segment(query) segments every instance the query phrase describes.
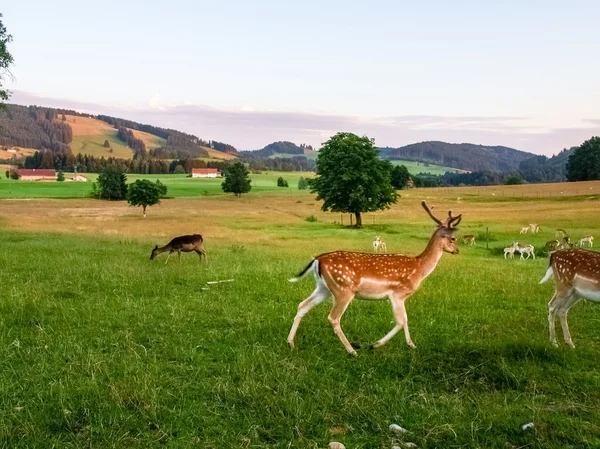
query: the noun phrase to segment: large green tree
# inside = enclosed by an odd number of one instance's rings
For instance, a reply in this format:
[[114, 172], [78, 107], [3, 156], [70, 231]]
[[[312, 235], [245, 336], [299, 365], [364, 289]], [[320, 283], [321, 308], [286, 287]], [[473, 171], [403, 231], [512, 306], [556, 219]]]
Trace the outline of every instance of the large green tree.
[[122, 200], [126, 198], [127, 190], [127, 180], [126, 175], [121, 168], [115, 165], [109, 165], [99, 174], [95, 193], [98, 198], [112, 200]]
[[385, 209], [397, 201], [397, 194], [391, 183], [391, 176], [392, 166], [390, 162], [379, 159], [377, 150], [374, 146], [373, 140], [365, 136], [361, 137], [351, 133], [338, 133], [327, 141], [320, 150], [317, 159], [317, 176], [309, 181], [312, 193], [317, 193], [317, 200], [323, 200], [322, 210], [335, 212], [352, 213], [356, 216], [356, 227], [362, 226], [361, 212], [370, 212]]
[[132, 184], [128, 186], [127, 193], [127, 201], [132, 206], [142, 206], [143, 210], [143, 216], [146, 217], [146, 208], [156, 204], [160, 204], [160, 200], [166, 193], [166, 187], [159, 180], [155, 183], [146, 179], [138, 179]]
[[407, 187], [409, 182], [411, 178], [410, 174], [406, 166], [402, 165], [397, 165], [393, 167], [391, 175], [391, 182], [395, 189], [399, 190]]
[[567, 165], [567, 181], [581, 181], [596, 180], [600, 179], [600, 137], [596, 136], [586, 141], [580, 146], [570, 155]]
[[6, 76], [10, 75], [9, 68], [14, 62], [12, 55], [8, 52], [7, 46], [12, 40], [12, 36], [6, 32], [7, 30], [2, 20], [2, 15], [0, 12], [0, 108], [3, 107], [4, 101], [8, 100], [9, 96], [9, 91], [3, 87], [3, 82]]
[[249, 177], [249, 172], [245, 165], [241, 162], [235, 162], [224, 171], [225, 179], [222, 184], [222, 190], [227, 193], [233, 193], [237, 196], [241, 196], [242, 193], [248, 193], [251, 189], [251, 181]]

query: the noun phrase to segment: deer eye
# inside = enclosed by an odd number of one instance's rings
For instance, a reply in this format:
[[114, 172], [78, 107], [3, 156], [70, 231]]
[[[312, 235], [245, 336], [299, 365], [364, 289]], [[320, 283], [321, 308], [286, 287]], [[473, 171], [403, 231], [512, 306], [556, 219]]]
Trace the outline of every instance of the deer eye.
[[456, 237], [452, 236], [451, 235], [450, 240], [454, 242], [456, 239]]

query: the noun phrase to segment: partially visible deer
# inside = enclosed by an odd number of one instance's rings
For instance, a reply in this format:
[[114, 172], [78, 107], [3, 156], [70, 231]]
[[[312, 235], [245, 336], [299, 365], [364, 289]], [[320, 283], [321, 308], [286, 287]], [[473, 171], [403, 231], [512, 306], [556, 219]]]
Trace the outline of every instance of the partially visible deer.
[[567, 232], [563, 229], [558, 228], [558, 229], [555, 230], [555, 238], [561, 240], [568, 236]]
[[593, 251], [582, 249], [568, 249], [557, 251], [551, 254], [549, 267], [540, 284], [545, 282], [554, 276], [555, 284], [555, 292], [548, 305], [549, 311], [548, 317], [550, 342], [556, 347], [558, 346], [555, 328], [555, 321], [558, 314], [562, 327], [564, 340], [567, 345], [574, 348], [567, 321], [567, 315], [570, 308], [582, 298], [595, 302], [600, 302], [600, 254]]
[[593, 247], [593, 243], [594, 237], [590, 235], [591, 236], [586, 236], [581, 238], [579, 241], [579, 245], [580, 247], [584, 247], [584, 243], [590, 244], [589, 245], [590, 248]]
[[522, 227], [520, 231], [520, 234], [527, 234], [530, 229], [529, 226], [525, 226], [527, 227]]
[[533, 233], [538, 233], [541, 229], [539, 225], [535, 223], [531, 223], [530, 225], [529, 223], [529, 228], [532, 234]]
[[152, 260], [161, 253], [169, 252], [167, 259], [165, 263], [166, 264], [173, 253], [177, 251], [179, 262], [181, 256], [181, 252], [190, 252], [195, 251], [199, 256], [202, 262], [202, 255], [206, 264], [207, 262], [207, 256], [203, 243], [203, 237], [199, 234], [194, 234], [192, 235], [186, 235], [174, 238], [166, 245], [162, 247], [155, 246], [155, 247], [152, 251], [150, 259]]
[[475, 237], [476, 236], [468, 234], [470, 235], [464, 235], [463, 238], [463, 244], [475, 245]]
[[410, 347], [415, 348], [409, 333], [405, 305], [407, 298], [417, 290], [424, 279], [432, 273], [444, 252], [455, 254], [459, 252], [453, 232], [462, 219], [461, 215], [454, 217], [450, 210], [447, 218], [443, 221], [434, 216], [424, 200], [422, 206], [428, 214], [438, 225], [424, 251], [415, 257], [398, 254], [378, 254], [338, 251], [321, 254], [314, 259], [294, 278], [289, 281], [295, 282], [312, 272], [315, 277], [316, 287], [312, 294], [299, 304], [287, 341], [293, 349], [295, 335], [302, 319], [311, 309], [333, 295], [333, 304], [328, 318], [334, 331], [348, 353], [358, 355], [346, 337], [341, 327], [341, 318], [350, 303], [357, 296], [364, 299], [389, 299], [392, 305], [396, 324], [390, 332], [374, 344], [373, 348], [381, 347], [403, 328], [406, 340]]

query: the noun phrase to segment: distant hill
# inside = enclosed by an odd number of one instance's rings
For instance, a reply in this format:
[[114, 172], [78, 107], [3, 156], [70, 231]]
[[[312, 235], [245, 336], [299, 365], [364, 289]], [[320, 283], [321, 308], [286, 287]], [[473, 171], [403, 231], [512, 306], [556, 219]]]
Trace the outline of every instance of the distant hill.
[[495, 171], [506, 171], [517, 170], [521, 162], [535, 156], [534, 154], [502, 146], [488, 146], [465, 143], [461, 144], [454, 144], [436, 141], [427, 141], [396, 148], [384, 147], [380, 149], [380, 155], [383, 159], [394, 160], [406, 160], [430, 163], [470, 171], [486, 170]]
[[244, 151], [244, 154], [248, 156], [277, 158], [276, 157], [286, 158], [298, 156], [305, 156], [311, 159], [315, 159], [317, 152], [313, 150], [312, 146], [303, 144], [299, 146], [289, 141], [278, 141], [270, 144], [259, 150], [248, 151]]
[[543, 156], [535, 156], [520, 163], [519, 167], [519, 171], [525, 180], [532, 183], [549, 182], [559, 182], [566, 181], [566, 177], [567, 173], [566, 166], [570, 155], [575, 151], [576, 147], [569, 149], [565, 149], [558, 154], [550, 158]]
[[237, 150], [231, 145], [221, 142], [204, 140], [196, 136], [179, 131], [140, 123], [125, 119], [102, 115], [95, 116], [71, 110], [33, 106], [25, 106], [10, 104], [0, 114], [0, 146], [5, 147], [14, 146], [33, 149], [43, 149], [58, 153], [85, 154], [100, 157], [112, 157], [130, 159], [136, 154], [162, 159], [204, 158], [226, 160], [236, 156]]

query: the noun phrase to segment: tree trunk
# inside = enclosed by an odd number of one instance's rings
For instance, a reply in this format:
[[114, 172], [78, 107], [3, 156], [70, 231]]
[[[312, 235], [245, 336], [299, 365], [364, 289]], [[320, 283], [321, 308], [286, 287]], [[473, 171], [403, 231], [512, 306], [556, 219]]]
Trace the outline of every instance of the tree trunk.
[[146, 207], [148, 206], [144, 205], [143, 206], [143, 215], [145, 219], [146, 216]]
[[362, 226], [362, 221], [361, 212], [355, 212], [356, 222], [356, 226], [357, 228], [361, 228]]

